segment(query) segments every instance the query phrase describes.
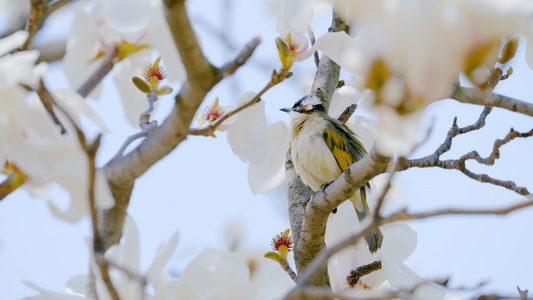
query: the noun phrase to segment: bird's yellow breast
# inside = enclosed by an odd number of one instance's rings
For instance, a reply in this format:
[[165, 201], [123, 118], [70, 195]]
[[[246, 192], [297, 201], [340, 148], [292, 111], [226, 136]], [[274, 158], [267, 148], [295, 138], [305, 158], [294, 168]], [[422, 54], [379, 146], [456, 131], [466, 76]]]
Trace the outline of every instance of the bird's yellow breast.
[[338, 178], [342, 172], [334, 156], [324, 140], [323, 134], [326, 129], [326, 120], [314, 114], [299, 114], [291, 117], [293, 117], [291, 124], [291, 153], [294, 166], [302, 181], [314, 191], [318, 191], [324, 183], [328, 183]]

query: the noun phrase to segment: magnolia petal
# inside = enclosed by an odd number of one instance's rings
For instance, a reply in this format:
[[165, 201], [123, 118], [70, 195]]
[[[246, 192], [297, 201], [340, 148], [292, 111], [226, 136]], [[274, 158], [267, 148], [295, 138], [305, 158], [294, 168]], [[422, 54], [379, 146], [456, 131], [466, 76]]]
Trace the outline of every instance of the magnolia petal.
[[400, 115], [393, 109], [383, 105], [378, 107], [378, 111], [380, 116], [381, 129], [378, 136], [376, 143], [377, 150], [384, 155], [392, 157], [396, 152], [400, 155], [408, 154], [411, 148], [414, 144], [416, 135], [419, 133], [422, 113], [420, 110], [406, 115]]
[[180, 279], [199, 299], [253, 299], [253, 287], [249, 278], [250, 270], [247, 265], [245, 259], [237, 253], [230, 253], [212, 249], [208, 249], [203, 252], [188, 265], [183, 272]]
[[533, 43], [530, 39], [527, 43], [526, 50], [526, 61], [529, 67], [529, 68], [533, 70]]
[[[255, 164], [262, 164], [266, 159], [268, 148], [268, 127], [265, 115], [265, 103], [262, 101], [249, 107], [237, 114], [237, 119], [231, 127], [227, 131], [227, 140], [233, 151], [243, 162], [247, 162]], [[241, 97], [239, 101], [239, 105], [251, 100], [256, 94], [252, 92], [248, 92]]]
[[95, 204], [98, 209], [104, 210], [111, 209], [115, 204], [115, 200], [109, 187], [108, 182], [103, 169], [97, 168], [95, 176]]
[[87, 300], [91, 299], [84, 296], [62, 294], [50, 291], [42, 288], [30, 282], [24, 280], [24, 284], [39, 292], [41, 294], [40, 295], [28, 297], [23, 298], [23, 300], [78, 300], [85, 299]]
[[376, 121], [371, 118], [363, 116], [356, 116], [349, 119], [346, 124], [356, 135], [367, 151], [370, 151], [378, 135], [380, 127]]
[[342, 30], [341, 32], [330, 32], [322, 35], [308, 52], [319, 50], [345, 69], [356, 74], [360, 74], [360, 68], [363, 57], [359, 48], [359, 42]]
[[[124, 223], [123, 232], [123, 238], [120, 244], [116, 244], [112, 246], [106, 251], [105, 256], [106, 259], [115, 263], [137, 274], [139, 273], [139, 238], [137, 226], [133, 220], [127, 216]], [[122, 271], [117, 269], [111, 268], [109, 274], [119, 294], [121, 299], [140, 299], [139, 294], [142, 287], [138, 279], [130, 277]], [[102, 289], [97, 293], [100, 295], [107, 295], [108, 292], [100, 276], [96, 281], [101, 283]]]
[[132, 44], [135, 44], [146, 31], [152, 22], [152, 13], [149, 0], [109, 0], [104, 2], [104, 19], [109, 27], [120, 34], [123, 39]]
[[69, 279], [66, 285], [66, 289], [67, 293], [76, 295], [83, 296], [87, 295], [88, 290], [87, 292], [88, 283], [90, 278], [89, 275], [75, 275]]
[[362, 93], [353, 87], [348, 85], [345, 85], [340, 88], [335, 89], [333, 94], [328, 112], [330, 116], [337, 118], [343, 113], [346, 108], [353, 104], [359, 103], [362, 97]]
[[387, 278], [392, 287], [408, 290], [418, 286], [415, 299], [426, 300], [434, 300], [443, 299], [445, 295], [444, 290], [430, 284], [403, 263], [395, 260], [385, 255], [381, 258], [382, 264], [382, 270], [387, 274]]
[[257, 267], [253, 272], [252, 280], [256, 296], [252, 299], [260, 300], [275, 299], [283, 299], [288, 294], [291, 289], [295, 287], [295, 283], [290, 278], [279, 266], [268, 259], [260, 257], [255, 260]]
[[109, 130], [97, 114], [78, 93], [72, 90], [68, 89], [65, 89], [54, 91], [55, 99], [61, 107], [65, 109], [70, 116], [78, 120], [77, 126], [82, 126], [79, 122], [79, 117], [75, 118], [80, 113], [86, 116], [98, 126], [105, 131], [109, 132]]
[[106, 259], [115, 262], [115, 263], [124, 267], [135, 273], [137, 273], [139, 269], [139, 238], [137, 226], [132, 218], [128, 216], [126, 216], [123, 227], [123, 236], [122, 240], [120, 244], [116, 244], [112, 246], [106, 251], [105, 255]]
[[191, 300], [204, 299], [206, 298], [201, 298], [182, 282], [180, 281], [172, 281], [157, 292], [153, 299], [154, 300]]
[[285, 155], [289, 146], [290, 139], [287, 125], [281, 121], [272, 125], [270, 128], [269, 140], [267, 157], [265, 162], [259, 165], [250, 163], [248, 170], [248, 181], [253, 193], [256, 194], [265, 194], [274, 190], [284, 182], [285, 178]]
[[25, 191], [29, 193], [31, 197], [36, 198], [42, 198], [49, 194], [53, 187], [53, 186], [52, 182], [37, 183], [30, 181], [21, 186]]
[[169, 240], [167, 244], [160, 247], [152, 264], [146, 274], [147, 281], [153, 284], [155, 291], [159, 290], [165, 284], [169, 282], [168, 274], [165, 268], [167, 263], [173, 254], [178, 243], [179, 239], [179, 232], [175, 232]]
[[175, 82], [182, 82], [186, 80], [187, 76], [177, 48], [167, 23], [163, 16], [163, 20], [154, 25], [149, 35], [150, 40], [147, 42], [152, 46], [160, 53], [168, 75], [168, 80]]
[[139, 127], [139, 121], [140, 115], [148, 109], [147, 95], [143, 93], [132, 84], [130, 77], [142, 74], [145, 66], [150, 63], [150, 56], [149, 51], [140, 51], [142, 52], [135, 53], [125, 58], [115, 67], [116, 69], [113, 78], [118, 89], [126, 117], [132, 126]]
[[23, 45], [27, 39], [29, 35], [30, 34], [26, 31], [24, 30], [20, 30], [4, 38], [0, 39], [0, 57], [19, 47]]
[[[73, 20], [71, 33], [67, 40], [66, 51], [63, 61], [63, 68], [72, 89], [76, 90], [82, 86], [86, 81], [99, 67], [103, 58], [99, 58], [94, 60], [97, 56], [98, 52], [102, 50], [100, 44], [98, 34], [99, 26], [92, 18], [82, 11], [80, 11]], [[88, 95], [93, 98], [99, 98], [101, 90], [101, 83]]]
[[306, 33], [308, 27], [313, 17], [314, 12], [312, 2], [309, 0], [283, 0], [281, 8], [281, 13], [277, 19], [276, 28], [281, 37], [285, 38], [286, 34], [290, 32], [295, 32], [301, 34]]
[[389, 258], [394, 259], [399, 261], [403, 261], [409, 257], [412, 253], [416, 247], [417, 243], [417, 235], [415, 231], [409, 226], [405, 224], [398, 223], [394, 223], [386, 226], [381, 227], [383, 234], [387, 237], [383, 239], [383, 243], [380, 251], [386, 254]]

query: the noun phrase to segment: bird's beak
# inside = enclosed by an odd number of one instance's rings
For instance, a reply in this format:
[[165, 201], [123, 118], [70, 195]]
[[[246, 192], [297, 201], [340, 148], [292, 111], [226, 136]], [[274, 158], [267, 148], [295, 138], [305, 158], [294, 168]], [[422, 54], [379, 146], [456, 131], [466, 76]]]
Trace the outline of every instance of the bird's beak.
[[288, 113], [292, 110], [289, 108], [282, 108], [279, 110], [287, 113]]

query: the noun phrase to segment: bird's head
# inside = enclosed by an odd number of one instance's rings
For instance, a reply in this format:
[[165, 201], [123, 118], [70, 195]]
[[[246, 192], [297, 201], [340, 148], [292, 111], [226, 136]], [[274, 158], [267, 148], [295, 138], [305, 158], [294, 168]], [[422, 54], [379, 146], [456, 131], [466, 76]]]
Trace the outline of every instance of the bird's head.
[[316, 112], [325, 112], [325, 108], [319, 97], [315, 96], [305, 96], [294, 104], [292, 108], [283, 108], [279, 110], [289, 113], [308, 114]]

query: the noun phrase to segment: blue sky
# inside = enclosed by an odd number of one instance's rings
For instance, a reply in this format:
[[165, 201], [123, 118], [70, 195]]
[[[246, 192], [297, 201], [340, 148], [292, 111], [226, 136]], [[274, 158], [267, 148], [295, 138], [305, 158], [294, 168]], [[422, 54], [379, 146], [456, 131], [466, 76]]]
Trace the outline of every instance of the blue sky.
[[[171, 274], [179, 274], [188, 262], [206, 248], [225, 249], [224, 231], [230, 223], [241, 222], [243, 230], [243, 248], [268, 252], [271, 237], [289, 227], [286, 209], [286, 194], [284, 186], [267, 195], [252, 195], [247, 182], [247, 166], [232, 153], [224, 133], [219, 133], [217, 138], [191, 137], [136, 181], [128, 212], [138, 224], [141, 244], [141, 270], [147, 270], [161, 242], [169, 239], [173, 232], [180, 231], [178, 249], [168, 265]], [[473, 287], [483, 281], [489, 281], [483, 291], [515, 295], [517, 284], [523, 289], [530, 288], [533, 263], [530, 254], [533, 244], [530, 229], [533, 225], [531, 208], [504, 216], [449, 216], [407, 223], [418, 233], [418, 246], [407, 262], [425, 278], [450, 277], [452, 287]], [[4, 271], [0, 273], [0, 291], [7, 300], [36, 294], [21, 282], [27, 280], [50, 290], [62, 291], [68, 278], [76, 274], [86, 274], [88, 269], [88, 252], [83, 236], [90, 236], [90, 221], [87, 217], [74, 224], [53, 218], [44, 199], [31, 199], [25, 191], [19, 190], [0, 202], [0, 264]], [[206, 97], [206, 105], [218, 96], [222, 105], [235, 103], [240, 95], [247, 91], [259, 91], [269, 78], [271, 69], [279, 66], [274, 40], [276, 35], [274, 18], [263, 1], [234, 1], [230, 9], [221, 9], [226, 2], [205, 1], [190, 1], [190, 13], [209, 59], [217, 66], [234, 57], [236, 51], [225, 46], [212, 30], [229, 22], [228, 37], [237, 50], [254, 37], [259, 35], [263, 40], [249, 64], [213, 89]], [[398, 174], [396, 183], [401, 192], [400, 200], [389, 206], [388, 211], [402, 207], [418, 212], [451, 207], [474, 208], [503, 207], [524, 199], [502, 188], [472, 181], [457, 171], [434, 169], [413, 169]], [[453, 158], [472, 150], [478, 150], [483, 157], [488, 154], [495, 139], [504, 137], [512, 126], [519, 131], [529, 131], [533, 124], [531, 118], [496, 108], [487, 119], [487, 125], [482, 130], [457, 138], [452, 149], [444, 158]], [[88, 100], [113, 133], [104, 135], [97, 163], [103, 164], [113, 157], [126, 137], [136, 132], [121, 116], [122, 108], [111, 79], [104, 82], [104, 92], [99, 100]], [[466, 126], [476, 121], [482, 107], [445, 100], [428, 106], [425, 123], [434, 122], [433, 130], [427, 141], [412, 156], [419, 157], [431, 153], [443, 140], [456, 115], [460, 126]], [[515, 180], [517, 184], [533, 189], [530, 180], [533, 160], [528, 156], [533, 148], [533, 139], [520, 139], [502, 147], [500, 160], [492, 167], [467, 166], [478, 172], [485, 172], [499, 178]], [[305, 93], [298, 77], [314, 73], [312, 60], [294, 66], [295, 76], [268, 92], [264, 97], [269, 125], [279, 120], [289, 121], [279, 108], [290, 106]], [[514, 76], [498, 85], [497, 92], [531, 102], [529, 89], [533, 74], [525, 63], [523, 42], [513, 64]], [[46, 83], [52, 89], [69, 87], [59, 63], [52, 63]], [[162, 121], [171, 108], [174, 99], [167, 97], [161, 99], [154, 118]], [[318, 35], [326, 31], [330, 21], [328, 13], [321, 13], [312, 25]], [[57, 187], [47, 198], [65, 209], [68, 203], [67, 195]], [[98, 130], [88, 121], [83, 124], [91, 136]], [[357, 109], [356, 114], [372, 115], [363, 109]], [[46, 35], [40, 38], [46, 42], [52, 36]], [[66, 34], [64, 25], [59, 35]]]

